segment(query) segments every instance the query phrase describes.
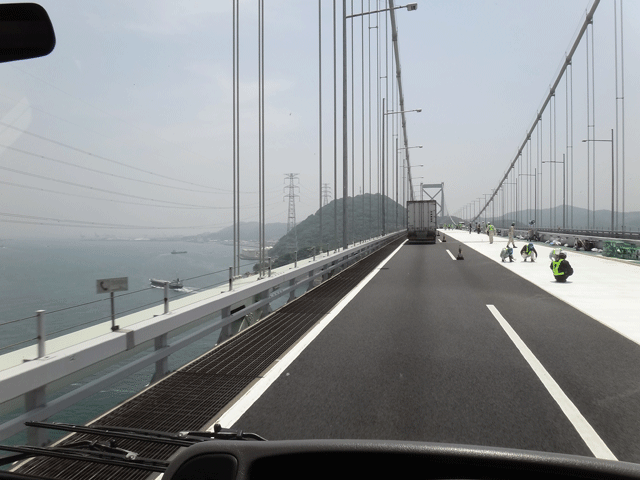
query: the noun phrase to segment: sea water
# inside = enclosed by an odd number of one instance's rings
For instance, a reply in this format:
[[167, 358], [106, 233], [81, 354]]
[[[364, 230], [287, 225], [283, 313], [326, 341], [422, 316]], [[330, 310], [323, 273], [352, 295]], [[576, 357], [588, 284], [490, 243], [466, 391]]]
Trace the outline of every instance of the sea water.
[[[212, 242], [202, 243], [171, 241], [95, 240], [5, 240], [0, 243], [0, 354], [33, 344], [36, 331], [35, 311], [45, 310], [47, 337], [67, 334], [110, 319], [109, 294], [96, 294], [96, 280], [117, 277], [128, 277], [128, 292], [116, 292], [115, 307], [117, 316], [163, 303], [164, 289], [150, 287], [149, 278], [166, 280], [183, 279], [184, 288], [170, 292], [170, 299], [228, 282], [228, 269], [233, 263], [233, 247]], [[85, 423], [140, 391], [149, 383], [156, 366], [152, 365], [52, 417], [50, 421]], [[211, 349], [216, 344], [217, 334], [212, 334], [169, 357], [169, 367], [172, 371]], [[10, 415], [0, 415], [0, 423], [21, 413], [17, 411]], [[10, 443], [24, 443], [24, 434], [12, 438]], [[251, 270], [253, 264], [244, 261], [243, 272]], [[96, 376], [80, 380], [69, 389], [89, 381]], [[172, 254], [173, 250], [188, 253]], [[112, 370], [120, 365], [113, 365], [108, 368]]]
[[[96, 294], [96, 280], [117, 277], [128, 277], [128, 292], [116, 292], [115, 309], [118, 316], [162, 302], [164, 289], [150, 287], [150, 278], [167, 280], [184, 279], [184, 288], [170, 293], [170, 300], [204, 288], [228, 282], [228, 268], [232, 263], [233, 247], [210, 242], [206, 243], [147, 241], [18, 240], [4, 241], [0, 246], [0, 354], [27, 344], [7, 349], [8, 345], [32, 339], [36, 334], [36, 322], [34, 318], [36, 310], [45, 310], [47, 336], [55, 336], [110, 319], [109, 294]], [[185, 254], [172, 254], [172, 250], [188, 252]]]

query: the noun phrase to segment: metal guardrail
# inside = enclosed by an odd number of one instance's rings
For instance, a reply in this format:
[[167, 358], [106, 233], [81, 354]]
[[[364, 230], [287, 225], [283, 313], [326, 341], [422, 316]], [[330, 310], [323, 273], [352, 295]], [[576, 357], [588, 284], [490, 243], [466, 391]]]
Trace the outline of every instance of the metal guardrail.
[[[282, 271], [276, 276], [264, 278], [235, 290], [224, 292], [210, 299], [159, 315], [88, 341], [0, 372], [0, 405], [24, 397], [25, 413], [0, 425], [0, 441], [25, 430], [24, 421], [42, 421], [89, 396], [152, 364], [156, 363], [155, 381], [168, 373], [166, 358], [170, 355], [201, 338], [235, 322], [253, 312], [258, 312], [259, 318], [268, 312], [270, 303], [285, 295], [289, 295], [287, 302], [293, 300], [297, 289], [306, 286], [311, 287], [316, 279], [326, 279], [397, 238], [401, 233], [395, 233], [325, 256], [298, 268]], [[98, 363], [115, 356], [129, 352], [139, 353], [141, 348], [154, 347], [154, 351], [125, 365], [70, 392], [51, 400], [47, 400], [47, 386], [54, 382], [59, 382]], [[167, 336], [172, 332], [188, 328], [190, 324], [196, 325], [188, 334], [170, 343]], [[29, 443], [36, 444], [43, 443], [37, 438], [29, 438]], [[241, 305], [241, 309], [230, 313], [234, 307]]]
[[605, 230], [570, 229], [544, 229], [544, 233], [560, 235], [577, 236], [587, 238], [602, 238], [608, 240], [614, 239], [630, 241], [636, 241], [640, 242], [640, 232], [625, 232]]
[[[48, 339], [60, 337], [93, 325], [99, 325], [110, 318], [115, 321], [114, 314], [119, 317], [135, 312], [139, 312], [164, 303], [166, 311], [169, 304], [169, 296], [167, 288], [163, 290], [152, 286], [115, 295], [114, 299], [119, 308], [117, 312], [112, 311], [111, 317], [100, 314], [101, 304], [110, 302], [109, 297], [88, 301], [80, 304], [66, 306], [50, 310], [37, 310], [35, 315], [0, 322], [0, 337], [3, 341], [0, 345], [0, 355], [22, 348], [27, 348], [36, 345], [40, 348], [42, 343]], [[228, 284], [231, 290], [233, 281], [241, 277], [234, 278], [229, 270], [227, 279], [211, 283], [210, 279], [216, 279], [227, 273], [228, 269], [224, 269], [188, 278], [182, 278], [183, 282], [194, 280], [202, 281], [207, 278], [206, 285], [196, 288], [190, 287], [188, 291], [172, 292], [172, 301], [188, 298], [200, 292], [218, 288]], [[36, 326], [32, 332], [38, 336], [33, 337], [25, 327], [15, 328], [15, 324], [32, 320]], [[60, 317], [67, 317], [70, 313], [77, 318], [83, 318], [81, 322], [59, 325]], [[46, 316], [46, 337], [39, 332], [40, 326], [44, 324]], [[24, 335], [16, 337], [12, 335], [16, 330], [24, 331]], [[242, 269], [254, 264], [241, 265]], [[137, 300], [130, 300], [135, 296]], [[14, 331], [7, 331], [8, 327]], [[51, 319], [55, 317], [58, 321]]]
[[[614, 232], [603, 230], [569, 229], [546, 229], [542, 230], [534, 230], [542, 242], [553, 240], [559, 240], [564, 244], [574, 247], [575, 239], [588, 240], [592, 243], [599, 249], [603, 249], [605, 242], [623, 240], [628, 243], [634, 244], [640, 247], [640, 232]], [[515, 229], [513, 234], [527, 238], [530, 230], [519, 229]], [[508, 234], [508, 228], [499, 229], [501, 237], [506, 237]]]

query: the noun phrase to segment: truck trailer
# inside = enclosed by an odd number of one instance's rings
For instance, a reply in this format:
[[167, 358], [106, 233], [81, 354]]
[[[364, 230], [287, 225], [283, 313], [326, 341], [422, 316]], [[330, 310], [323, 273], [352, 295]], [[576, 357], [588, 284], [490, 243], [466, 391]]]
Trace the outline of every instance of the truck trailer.
[[434, 200], [423, 200], [419, 201], [407, 201], [407, 238], [410, 243], [415, 242], [432, 243], [436, 243], [437, 227], [437, 202]]

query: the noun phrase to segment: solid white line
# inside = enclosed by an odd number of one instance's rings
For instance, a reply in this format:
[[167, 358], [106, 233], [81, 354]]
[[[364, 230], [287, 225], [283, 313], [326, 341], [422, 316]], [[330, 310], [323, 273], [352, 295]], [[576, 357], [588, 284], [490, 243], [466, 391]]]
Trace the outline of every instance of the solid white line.
[[[276, 360], [268, 372], [249, 389], [245, 394], [214, 422], [228, 428], [235, 424], [240, 418], [269, 387], [340, 312], [373, 278], [380, 270], [400, 249], [404, 245], [405, 241], [384, 260], [329, 312], [280, 359]], [[213, 431], [213, 425], [207, 431]]]
[[455, 256], [449, 251], [451, 250], [446, 249], [446, 251], [452, 259], [453, 260], [457, 260]]
[[494, 305], [487, 305], [488, 308], [513, 342], [557, 403], [592, 452], [596, 458], [615, 460], [617, 459], [590, 424], [587, 421], [577, 408], [517, 334], [496, 308]]

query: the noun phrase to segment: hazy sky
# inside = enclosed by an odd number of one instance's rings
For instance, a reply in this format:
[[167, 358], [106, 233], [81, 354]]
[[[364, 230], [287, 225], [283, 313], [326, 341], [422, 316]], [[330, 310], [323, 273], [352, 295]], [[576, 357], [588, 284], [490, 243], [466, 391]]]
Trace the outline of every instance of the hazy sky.
[[[53, 21], [57, 39], [55, 51], [47, 57], [1, 65], [0, 114], [0, 238], [108, 234], [131, 237], [189, 234], [215, 230], [231, 223], [232, 153], [232, 22], [231, 1], [55, 1], [41, 1]], [[495, 188], [518, 150], [591, 2], [586, 0], [419, 1], [417, 12], [396, 11], [406, 109], [422, 108], [422, 113], [407, 113], [408, 143], [425, 147], [410, 151], [415, 176], [426, 183], [444, 183], [447, 207], [451, 214]], [[287, 203], [284, 199], [284, 174], [299, 173], [300, 201], [295, 205], [298, 222], [317, 210], [319, 202], [318, 2], [303, 0], [267, 0], [265, 11], [265, 135], [267, 222], [287, 222]], [[241, 7], [241, 109], [242, 221], [257, 221], [258, 162], [257, 1], [243, 1]], [[369, 108], [365, 108], [365, 192], [369, 192], [369, 154], [373, 165], [373, 191], [377, 193], [376, 166], [377, 162], [376, 41], [380, 35], [381, 76], [387, 76], [386, 18], [374, 15], [354, 19], [355, 148], [356, 194], [362, 186], [362, 23], [364, 27], [365, 104], [369, 94], [369, 71], [371, 67], [372, 145], [369, 149]], [[635, 133], [639, 128], [640, 2], [625, 1], [624, 16], [627, 211], [640, 210], [640, 195], [635, 191], [640, 143]], [[613, 0], [602, 0], [594, 19], [596, 138], [609, 138], [615, 121]], [[323, 181], [333, 186], [333, 1], [322, 1]], [[575, 205], [586, 207], [586, 120], [586, 53], [584, 43], [578, 48], [573, 68]], [[596, 145], [596, 209], [610, 208], [610, 144]], [[564, 80], [556, 94], [556, 160], [566, 151]], [[549, 113], [543, 119], [543, 157], [549, 159]], [[378, 1], [353, 1], [353, 11], [374, 10]], [[338, 122], [338, 159], [342, 161], [341, 126]], [[381, 96], [386, 96], [386, 78], [381, 79]], [[550, 177], [542, 177], [548, 195]]]

